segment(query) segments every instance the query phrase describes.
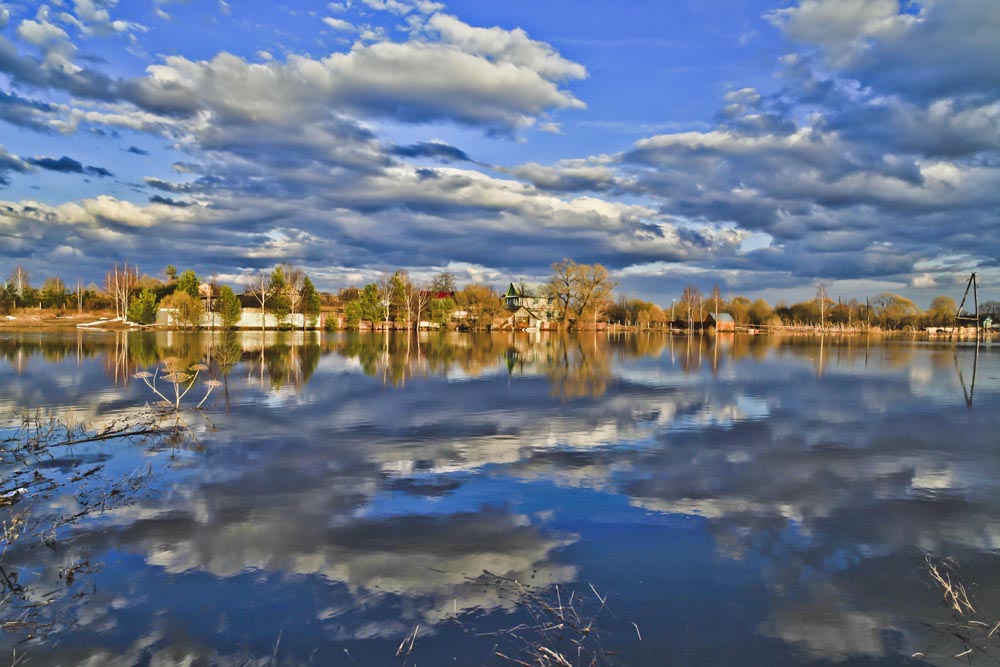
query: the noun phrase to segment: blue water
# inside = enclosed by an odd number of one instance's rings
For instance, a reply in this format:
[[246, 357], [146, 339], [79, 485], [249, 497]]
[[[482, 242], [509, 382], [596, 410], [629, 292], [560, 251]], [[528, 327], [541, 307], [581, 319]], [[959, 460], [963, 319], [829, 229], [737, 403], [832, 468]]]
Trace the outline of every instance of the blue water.
[[[0, 561], [51, 602], [38, 617], [50, 626], [0, 633], [0, 659], [26, 653], [32, 665], [272, 664], [281, 665], [504, 665], [497, 652], [534, 664], [531, 653], [547, 643], [566, 654], [568, 631], [538, 629], [539, 601], [593, 623], [580, 660], [602, 650], [599, 664], [666, 665], [946, 664], [964, 648], [940, 626], [954, 619], [928, 574], [927, 561], [953, 564], [984, 622], [1000, 620], [1000, 412], [1000, 359], [992, 347], [878, 339], [733, 338], [525, 334], [400, 336], [296, 334], [236, 337], [171, 334], [4, 334], [0, 334], [0, 419], [8, 435], [26, 409], [99, 426], [146, 413], [157, 398], [133, 373], [200, 362], [210, 366], [198, 379], [223, 379], [199, 411], [192, 409], [206, 391], [199, 383], [182, 402], [183, 436], [173, 440], [111, 440], [75, 447], [31, 464], [59, 470], [60, 489], [2, 512], [29, 510], [39, 521], [72, 514], [115, 479], [143, 474], [124, 499], [58, 528], [56, 549], [42, 547], [37, 535], [19, 539]], [[98, 463], [104, 467], [85, 491], [66, 480]], [[57, 575], [69, 562], [90, 563], [70, 585]], [[396, 657], [398, 647], [417, 629], [410, 653]], [[483, 571], [506, 578], [483, 585]]]

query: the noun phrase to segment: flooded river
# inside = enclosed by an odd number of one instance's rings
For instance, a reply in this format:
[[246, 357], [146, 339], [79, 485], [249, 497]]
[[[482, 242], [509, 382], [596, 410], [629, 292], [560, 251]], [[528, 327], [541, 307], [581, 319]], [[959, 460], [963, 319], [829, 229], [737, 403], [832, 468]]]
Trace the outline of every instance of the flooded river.
[[[176, 413], [166, 413], [171, 432], [99, 439], [26, 456], [9, 454], [1, 487], [5, 525], [24, 519], [0, 560], [5, 574], [0, 663], [25, 655], [29, 665], [471, 665], [558, 664], [546, 650], [575, 664], [686, 665], [951, 664], [967, 648], [948, 624], [1000, 622], [1000, 354], [987, 345], [853, 338], [688, 337], [659, 335], [435, 334], [413, 337], [376, 334], [20, 334], [0, 333], [0, 434], [9, 450], [25, 446], [25, 424], [54, 423], [93, 435], [121, 423], [141, 423], [161, 399], [150, 385], [172, 401], [195, 380]], [[974, 610], [960, 618], [946, 605], [929, 567], [964, 585]]]

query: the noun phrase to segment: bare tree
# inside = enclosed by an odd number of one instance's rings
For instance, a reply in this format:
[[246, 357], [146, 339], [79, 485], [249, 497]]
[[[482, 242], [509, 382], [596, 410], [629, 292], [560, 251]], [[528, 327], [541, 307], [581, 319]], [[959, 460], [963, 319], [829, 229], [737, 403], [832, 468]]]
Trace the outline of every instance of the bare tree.
[[577, 280], [575, 268], [577, 263], [565, 257], [562, 261], [558, 261], [552, 264], [553, 274], [545, 287], [546, 294], [559, 305], [560, 315], [560, 320], [565, 323], [569, 315]]
[[545, 288], [547, 295], [560, 305], [561, 313], [561, 320], [565, 323], [571, 315], [579, 319], [591, 314], [595, 323], [605, 309], [611, 294], [617, 283], [602, 264], [578, 264], [569, 258], [552, 264], [552, 268], [554, 272]]
[[827, 292], [825, 286], [819, 282], [817, 290], [817, 301], [819, 302], [820, 318], [820, 327], [821, 329], [825, 327], [825, 315], [827, 299]]
[[[282, 263], [281, 266], [285, 280], [284, 294], [288, 302], [291, 313], [296, 313], [301, 311], [303, 303], [302, 296], [306, 275], [302, 268], [286, 263]], [[303, 312], [303, 320], [305, 320], [305, 316]]]
[[262, 269], [255, 275], [249, 275], [247, 283], [246, 293], [252, 296], [260, 304], [261, 312], [261, 331], [263, 337], [265, 330], [266, 313], [265, 306], [271, 295], [268, 273]]
[[21, 265], [16, 265], [9, 278], [9, 282], [13, 285], [15, 293], [19, 299], [24, 297], [25, 290], [30, 287], [29, 280], [29, 275], [26, 269]]
[[685, 285], [680, 302], [685, 306], [687, 314], [689, 333], [693, 328], [693, 316], [697, 310], [700, 316], [703, 299], [701, 291], [697, 287], [690, 285]]
[[714, 317], [717, 323], [718, 321], [719, 315], [722, 298], [721, 295], [721, 291], [719, 285], [715, 284], [713, 288], [711, 298], [713, 302], [714, 306]]
[[409, 282], [409, 286], [408, 307], [415, 317], [415, 329], [419, 329], [419, 325], [421, 320], [421, 315], [423, 311], [427, 306], [432, 296], [432, 287], [428, 284], [416, 284]]
[[384, 318], [384, 324], [385, 330], [388, 330], [388, 325], [390, 312], [390, 308], [393, 303], [396, 287], [392, 274], [384, 274], [379, 280], [378, 285], [380, 296], [379, 302], [383, 308]]
[[139, 284], [139, 272], [138, 267], [129, 268], [126, 261], [122, 268], [117, 264], [106, 274], [104, 290], [111, 299], [114, 306], [116, 316], [123, 321], [127, 321], [127, 314], [131, 299]]
[[575, 279], [575, 292], [573, 296], [573, 307], [580, 319], [586, 314], [591, 314], [595, 325], [602, 312], [606, 309], [611, 293], [618, 283], [610, 275], [606, 268], [600, 264], [587, 265], [579, 264], [574, 267]]

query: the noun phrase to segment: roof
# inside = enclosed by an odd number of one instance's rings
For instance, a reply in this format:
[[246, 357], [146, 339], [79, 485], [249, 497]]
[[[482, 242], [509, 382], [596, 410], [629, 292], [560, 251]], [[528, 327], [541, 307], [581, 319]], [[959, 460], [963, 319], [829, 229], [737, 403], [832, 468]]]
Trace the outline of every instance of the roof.
[[511, 282], [509, 287], [505, 295], [507, 297], [518, 296], [524, 298], [545, 298], [545, 286], [536, 284], [526, 284], [522, 282], [516, 284]]
[[716, 319], [717, 322], [734, 322], [734, 318], [730, 314], [726, 313], [719, 313]]

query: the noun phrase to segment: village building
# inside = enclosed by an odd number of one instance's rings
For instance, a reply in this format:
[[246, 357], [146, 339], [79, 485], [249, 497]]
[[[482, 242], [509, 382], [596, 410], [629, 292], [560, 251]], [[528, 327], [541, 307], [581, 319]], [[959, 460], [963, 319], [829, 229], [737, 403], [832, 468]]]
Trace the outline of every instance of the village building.
[[504, 302], [507, 309], [511, 314], [507, 318], [505, 326], [517, 330], [535, 330], [549, 328], [551, 323], [556, 319], [555, 299], [545, 293], [544, 287], [539, 285], [527, 285], [522, 282], [516, 284], [511, 282], [504, 296]]
[[718, 332], [735, 332], [736, 328], [735, 321], [731, 315], [727, 313], [719, 313], [717, 318], [711, 314], [707, 315], [703, 323], [703, 329], [713, 328]]

